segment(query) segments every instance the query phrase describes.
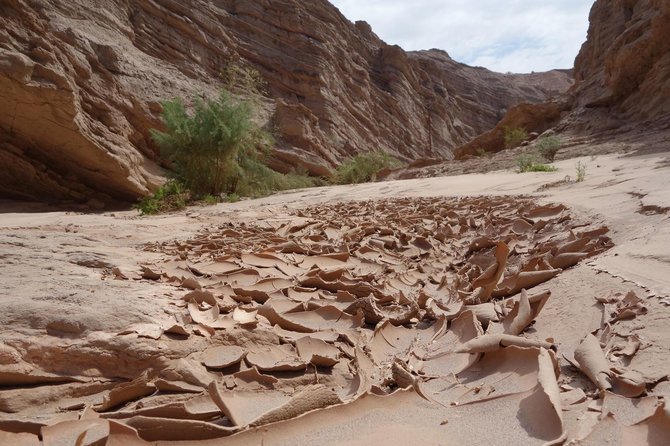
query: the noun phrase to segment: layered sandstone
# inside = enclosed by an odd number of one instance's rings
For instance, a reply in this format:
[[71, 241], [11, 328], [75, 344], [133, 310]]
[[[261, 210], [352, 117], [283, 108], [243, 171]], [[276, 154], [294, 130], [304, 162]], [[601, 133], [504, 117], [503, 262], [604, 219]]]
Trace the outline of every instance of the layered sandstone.
[[93, 204], [114, 200], [130, 202], [163, 181], [157, 149], [149, 137], [149, 129], [160, 125], [160, 100], [214, 93], [221, 86], [223, 72], [236, 60], [257, 69], [267, 83], [268, 97], [262, 103], [261, 118], [278, 133], [273, 167], [284, 171], [301, 164], [314, 174], [324, 175], [345, 158], [359, 152], [383, 149], [407, 160], [429, 157], [451, 157], [451, 150], [495, 125], [509, 107], [522, 101], [538, 102], [567, 89], [571, 82], [570, 75], [562, 71], [531, 75], [504, 75], [456, 63], [444, 52], [433, 50], [411, 54], [381, 41], [365, 22], [351, 23], [326, 1], [266, 0], [252, 2], [197, 0], [178, 2], [170, 0], [114, 0], [98, 4], [83, 0], [7, 0], [0, 5], [0, 129], [0, 195], [12, 198], [87, 201]]

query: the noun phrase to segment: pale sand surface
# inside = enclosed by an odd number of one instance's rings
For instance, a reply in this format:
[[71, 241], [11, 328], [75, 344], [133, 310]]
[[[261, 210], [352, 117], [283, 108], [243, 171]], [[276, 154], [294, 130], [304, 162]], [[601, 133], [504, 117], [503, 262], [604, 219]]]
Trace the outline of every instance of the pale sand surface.
[[[532, 346], [534, 365], [527, 375], [511, 372], [516, 390], [461, 405], [457, 397], [459, 386], [413, 373], [420, 386], [387, 396], [372, 395], [389, 389], [370, 371], [368, 386], [338, 391], [344, 404], [311, 412], [304, 416], [279, 422], [211, 442], [215, 444], [328, 444], [410, 444], [541, 444], [559, 439], [589, 438], [584, 444], [602, 444], [608, 435], [624, 445], [645, 438], [641, 444], [666, 444], [670, 416], [661, 409], [651, 417], [668, 388], [663, 382], [670, 374], [670, 165], [665, 154], [630, 157], [614, 155], [558, 161], [558, 172], [518, 174], [510, 171], [300, 190], [255, 200], [197, 208], [173, 215], [141, 218], [131, 211], [95, 215], [61, 212], [0, 214], [0, 371], [5, 387], [0, 390], [0, 431], [39, 433], [41, 426], [79, 418], [82, 408], [92, 405], [105, 414], [100, 398], [110, 398], [109, 389], [120, 384], [109, 379], [136, 379], [144, 369], [167, 370], [161, 377], [168, 381], [188, 383], [207, 400], [205, 413], [232, 410], [240, 418], [246, 409], [231, 406], [230, 384], [223, 375], [209, 373], [201, 364], [201, 352], [213, 345], [274, 346], [263, 316], [256, 330], [215, 328], [210, 338], [202, 327], [185, 340], [160, 332], [187, 313], [213, 325], [224, 322], [223, 308], [232, 302], [219, 300], [222, 316], [209, 321], [208, 305], [188, 309], [176, 304], [189, 291], [168, 281], [139, 280], [141, 263], [159, 270], [177, 259], [170, 247], [234, 223], [234, 228], [259, 227], [271, 233], [300, 218], [300, 209], [309, 208], [313, 219], [322, 205], [330, 222], [339, 218], [333, 205], [340, 202], [429, 197], [528, 196], [539, 204], [562, 203], [577, 229], [607, 226], [613, 247], [566, 270], [528, 291], [532, 296], [549, 289], [552, 294], [523, 337], [552, 342], [557, 354], [539, 345]], [[617, 399], [602, 386], [601, 391], [563, 357], [570, 358], [589, 332], [597, 333], [611, 366], [637, 371], [645, 391], [654, 399], [651, 413], [636, 399], [632, 417], [638, 416], [640, 422], [633, 424], [619, 411], [586, 410]], [[339, 340], [339, 363], [329, 372], [319, 367], [320, 385], [344, 389], [365, 370], [391, 370], [389, 363], [376, 360], [371, 369], [355, 357], [345, 358], [354, 349]], [[276, 387], [287, 399], [304, 388], [315, 394], [290, 401], [306, 410], [333, 405], [320, 387], [314, 390], [309, 367], [306, 372], [268, 372], [281, 378]], [[131, 403], [155, 392], [155, 377], [136, 380], [138, 390], [120, 398], [113, 411], [130, 411], [184, 401], [183, 393], [150, 396], [143, 404]], [[631, 292], [642, 299], [634, 316], [612, 324], [611, 333], [603, 333], [603, 305], [594, 299]], [[136, 434], [106, 417], [94, 427], [73, 426], [74, 433], [88, 431], [88, 439], [112, 434], [124, 445]], [[147, 422], [136, 413], [129, 424], [147, 440], [159, 440], [174, 416], [164, 415]], [[173, 428], [187, 433], [201, 432], [190, 439], [218, 437], [239, 429], [221, 416], [218, 432], [202, 436], [202, 426]], [[612, 348], [619, 342], [639, 342], [637, 350], [613, 363]], [[567, 175], [573, 176], [577, 160], [587, 163], [587, 177], [583, 183], [561, 182]], [[86, 384], [47, 385], [48, 379], [67, 375], [86, 378]], [[212, 403], [216, 391], [204, 389], [210, 379], [216, 379], [224, 402]], [[481, 354], [463, 373], [473, 373], [486, 359], [502, 353]], [[574, 387], [587, 393], [587, 401], [568, 405]], [[558, 378], [546, 371], [551, 357], [558, 361]], [[368, 326], [362, 346], [374, 341], [372, 326]], [[131, 280], [116, 280], [112, 268], [128, 276]], [[186, 330], [193, 330], [188, 318], [181, 320]], [[263, 247], [248, 243], [251, 253]], [[513, 355], [511, 365], [524, 363]], [[606, 311], [613, 309], [614, 301], [606, 303]], [[412, 360], [395, 352], [411, 366]], [[499, 382], [482, 380], [495, 388]], [[275, 310], [289, 304], [276, 302]], [[404, 387], [394, 373], [395, 385]], [[6, 445], [20, 437], [7, 437]], [[100, 387], [84, 391], [79, 386]], [[284, 406], [280, 412], [293, 413]]]

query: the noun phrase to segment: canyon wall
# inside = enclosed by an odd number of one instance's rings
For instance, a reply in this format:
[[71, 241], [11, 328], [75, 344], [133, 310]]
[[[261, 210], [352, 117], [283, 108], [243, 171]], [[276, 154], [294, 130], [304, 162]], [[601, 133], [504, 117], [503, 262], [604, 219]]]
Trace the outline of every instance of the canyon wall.
[[[586, 127], [612, 129], [642, 125], [654, 127], [668, 124], [670, 115], [670, 2], [663, 0], [597, 0], [591, 10], [588, 37], [575, 61], [575, 73], [576, 83], [570, 92], [577, 121]], [[597, 119], [605, 114], [605, 119]]]
[[500, 74], [454, 62], [444, 51], [405, 52], [380, 40], [365, 22], [351, 23], [328, 1], [269, 0], [249, 1], [225, 0], [98, 0], [4, 0], [0, 6], [0, 197], [32, 200], [88, 202], [100, 206], [109, 201], [132, 202], [164, 181], [157, 148], [149, 136], [149, 128], [160, 127], [160, 101], [199, 94], [212, 95], [226, 82], [224, 74], [233, 63], [257, 69], [267, 86], [267, 97], [260, 101], [259, 117], [276, 135], [277, 142], [271, 166], [283, 172], [300, 165], [316, 175], [327, 175], [334, 166], [355, 153], [384, 149], [407, 161], [429, 157], [451, 158], [453, 149], [494, 126], [510, 107], [520, 102], [541, 102], [566, 90], [572, 84], [571, 74], [564, 71], [524, 75]]
[[575, 82], [568, 92], [545, 104], [520, 104], [512, 108], [495, 127], [454, 150], [455, 158], [475, 156], [479, 150], [496, 152], [504, 149], [504, 128], [523, 127], [529, 131], [540, 133], [552, 127], [561, 132], [570, 132], [595, 138], [611, 138], [617, 134], [639, 133], [670, 129], [670, 3], [666, 0], [597, 0], [591, 9], [588, 36], [575, 61]]

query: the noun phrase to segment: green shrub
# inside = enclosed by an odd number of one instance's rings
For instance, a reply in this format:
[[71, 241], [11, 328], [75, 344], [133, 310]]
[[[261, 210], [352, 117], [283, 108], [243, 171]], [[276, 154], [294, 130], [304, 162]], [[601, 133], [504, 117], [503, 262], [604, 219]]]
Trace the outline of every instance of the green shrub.
[[536, 156], [532, 154], [522, 154], [516, 158], [516, 161], [519, 173], [532, 172], [552, 172], [558, 170], [554, 167], [549, 165], [543, 164], [538, 162]]
[[586, 170], [587, 166], [586, 163], [581, 163], [583, 162], [579, 161], [578, 162], [575, 167], [576, 167], [576, 182], [582, 182], [585, 180], [586, 174]]
[[553, 162], [557, 153], [561, 147], [561, 143], [560, 139], [554, 136], [540, 137], [536, 145], [538, 151], [547, 162]]
[[221, 200], [219, 196], [215, 196], [210, 194], [208, 194], [201, 198], [205, 203], [209, 205], [213, 205], [218, 204]]
[[266, 155], [263, 153], [257, 153], [241, 152], [238, 157], [237, 161], [243, 174], [239, 179], [234, 192], [242, 196], [253, 197], [258, 197], [267, 195], [273, 192], [285, 190], [312, 187], [322, 184], [321, 180], [317, 178], [311, 177], [305, 172], [296, 171], [286, 174], [279, 173], [271, 169], [265, 164], [264, 159]]
[[530, 154], [523, 154], [516, 157], [516, 162], [519, 172], [523, 173], [529, 171], [532, 165], [536, 163], [536, 160], [534, 156]]
[[476, 155], [479, 157], [484, 157], [488, 156], [488, 152], [484, 149], [480, 147], [475, 150]]
[[223, 90], [216, 100], [195, 98], [193, 102], [193, 112], [189, 114], [181, 99], [163, 102], [163, 120], [167, 130], [163, 132], [156, 130], [151, 131], [152, 136], [161, 148], [161, 153], [172, 162], [177, 178], [197, 198], [208, 194], [217, 195], [234, 191], [242, 173], [237, 161], [238, 154], [243, 151], [250, 151], [267, 139], [267, 135], [251, 121], [251, 108], [247, 103], [235, 101]]
[[236, 193], [232, 193], [227, 195], [226, 200], [231, 203], [237, 202], [240, 201], [241, 197], [237, 194]]
[[134, 207], [140, 211], [142, 215], [151, 215], [180, 210], [185, 208], [187, 203], [190, 199], [190, 195], [178, 181], [171, 180], [157, 190], [153, 195], [144, 198]]
[[508, 150], [514, 148], [518, 146], [527, 139], [528, 135], [527, 131], [523, 128], [514, 128], [504, 127], [504, 136], [505, 146]]
[[528, 172], [553, 172], [559, 170], [555, 167], [550, 165], [538, 163], [539, 164], [534, 164], [530, 166], [529, 170], [526, 171]]
[[[202, 200], [211, 204], [222, 201], [220, 197], [226, 196], [228, 201], [237, 201], [240, 196], [259, 197], [281, 190], [309, 187], [324, 184], [321, 179], [310, 177], [306, 171], [297, 171], [285, 175], [270, 169], [265, 163], [273, 138], [253, 123], [251, 103], [234, 100], [223, 90], [216, 100], [194, 98], [192, 112], [188, 112], [183, 102], [179, 99], [163, 102], [163, 120], [167, 131], [152, 130], [151, 135], [160, 147], [162, 155], [171, 161], [175, 176], [175, 180], [167, 184], [166, 188], [180, 187], [178, 195], [182, 208], [192, 201]], [[144, 215], [177, 209], [162, 202], [175, 195], [162, 188], [154, 196], [145, 198], [138, 206]]]
[[399, 160], [387, 153], [382, 151], [363, 153], [347, 160], [338, 167], [333, 177], [333, 182], [337, 184], [354, 184], [375, 181], [378, 173], [384, 169], [401, 167], [402, 163]]

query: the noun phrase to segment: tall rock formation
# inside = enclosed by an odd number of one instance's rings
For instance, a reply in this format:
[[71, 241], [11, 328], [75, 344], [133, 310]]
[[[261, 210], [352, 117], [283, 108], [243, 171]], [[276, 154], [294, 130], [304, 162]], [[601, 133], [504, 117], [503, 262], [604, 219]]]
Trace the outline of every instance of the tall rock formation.
[[570, 92], [574, 100], [573, 109], [583, 115], [581, 121], [592, 124], [596, 128], [600, 126], [596, 115], [606, 114], [611, 118], [604, 123], [615, 129], [626, 122], [645, 123], [656, 125], [670, 123], [670, 3], [666, 0], [597, 0], [591, 10], [588, 37], [575, 61], [575, 73], [576, 83]]
[[496, 126], [453, 151], [457, 158], [475, 155], [478, 150], [496, 152], [504, 149], [504, 128], [509, 127], [523, 127], [530, 131], [539, 133], [553, 126], [558, 130], [607, 138], [614, 133], [621, 133], [670, 129], [670, 0], [597, 0], [591, 9], [588, 36], [575, 61], [575, 83], [566, 94], [544, 104], [518, 104]]
[[296, 0], [107, 0], [4, 0], [0, 7], [0, 196], [26, 199], [87, 201], [132, 201], [160, 183], [162, 176], [157, 149], [149, 137], [149, 128], [160, 126], [160, 100], [201, 94], [215, 94], [228, 67], [240, 60], [258, 70], [267, 83], [268, 98], [262, 102], [261, 118], [278, 134], [273, 167], [283, 171], [300, 164], [316, 175], [324, 175], [345, 158], [358, 152], [382, 149], [408, 160], [426, 157], [450, 157], [452, 149], [495, 125], [509, 107], [522, 101], [539, 102], [570, 87], [571, 75], [561, 71], [530, 75], [506, 75], [461, 65], [439, 50], [409, 53], [381, 41], [364, 22], [351, 23], [325, 0], [303, 2]]

